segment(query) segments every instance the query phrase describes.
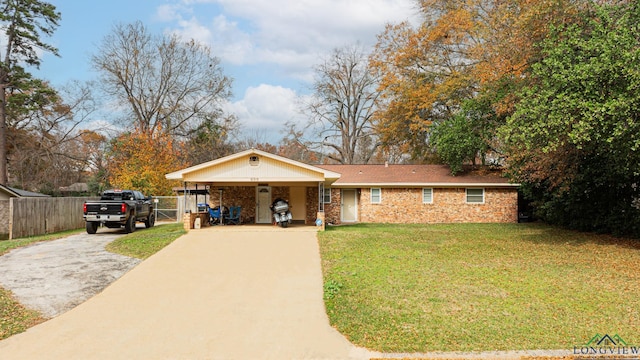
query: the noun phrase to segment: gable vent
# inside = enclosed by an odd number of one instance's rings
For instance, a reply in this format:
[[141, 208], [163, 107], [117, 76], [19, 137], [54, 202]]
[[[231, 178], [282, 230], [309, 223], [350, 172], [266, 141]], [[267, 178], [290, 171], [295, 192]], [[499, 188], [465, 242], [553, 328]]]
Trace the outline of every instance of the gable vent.
[[257, 156], [250, 156], [249, 161], [250, 166], [258, 166], [259, 164], [259, 157]]

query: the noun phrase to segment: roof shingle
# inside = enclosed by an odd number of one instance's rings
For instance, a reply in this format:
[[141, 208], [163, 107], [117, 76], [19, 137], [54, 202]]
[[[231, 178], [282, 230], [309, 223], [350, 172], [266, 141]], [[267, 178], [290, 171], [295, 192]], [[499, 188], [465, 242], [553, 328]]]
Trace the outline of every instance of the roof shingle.
[[443, 165], [332, 165], [314, 165], [320, 168], [341, 174], [341, 177], [333, 184], [338, 185], [386, 185], [390, 186], [409, 185], [441, 185], [445, 186], [464, 185], [475, 185], [518, 186], [510, 183], [508, 179], [504, 178], [499, 171], [467, 172], [455, 176], [451, 175], [450, 167]]

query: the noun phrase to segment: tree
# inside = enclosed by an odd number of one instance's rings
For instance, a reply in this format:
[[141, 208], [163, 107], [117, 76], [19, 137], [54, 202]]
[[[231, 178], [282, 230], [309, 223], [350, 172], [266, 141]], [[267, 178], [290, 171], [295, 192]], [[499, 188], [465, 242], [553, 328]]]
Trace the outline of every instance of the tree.
[[162, 131], [157, 131], [154, 135], [147, 132], [134, 132], [122, 134], [111, 141], [111, 145], [107, 155], [107, 170], [109, 184], [116, 187], [138, 190], [148, 195], [171, 195], [173, 187], [179, 184], [164, 178], [166, 174], [184, 166], [180, 161], [181, 148], [170, 135]]
[[323, 147], [327, 147], [333, 151], [326, 155], [333, 160], [342, 164], [365, 163], [369, 162], [379, 144], [372, 125], [373, 118], [378, 104], [379, 91], [377, 91], [378, 77], [369, 70], [366, 54], [359, 47], [353, 46], [334, 50], [332, 54], [315, 68], [316, 76], [313, 100], [306, 105], [304, 111], [308, 112], [312, 120], [311, 126], [314, 126], [320, 141], [312, 142], [312, 146], [318, 148], [321, 153]]
[[7, 98], [8, 138], [8, 157], [11, 176], [10, 182], [22, 188], [47, 193], [55, 193], [59, 187], [82, 181], [87, 169], [87, 165], [91, 152], [82, 151], [81, 141], [82, 133], [77, 127], [96, 109], [88, 86], [75, 83], [56, 91], [40, 80], [21, 81], [21, 88], [12, 90]]
[[[489, 101], [490, 106], [484, 107], [488, 112], [481, 117], [491, 120], [503, 119], [512, 112], [514, 105], [519, 100], [512, 95], [526, 83], [530, 63], [537, 58], [538, 49], [534, 45], [546, 36], [548, 27], [555, 22], [563, 22], [575, 13], [575, 2], [570, 0], [539, 1], [521, 0], [504, 1], [496, 0], [419, 0], [423, 22], [416, 28], [407, 23], [388, 26], [380, 36], [370, 64], [383, 75], [380, 81], [384, 104], [376, 125], [385, 146], [402, 146], [414, 159], [421, 160], [431, 157], [430, 134], [434, 124], [441, 124], [456, 117], [465, 110], [461, 107], [470, 100], [481, 98], [480, 102]], [[479, 140], [491, 144], [496, 133], [483, 133], [488, 137]]]
[[512, 173], [516, 180], [524, 182], [529, 195], [536, 200], [541, 215], [545, 220], [583, 230], [593, 230], [640, 236], [640, 212], [637, 205], [640, 193], [640, 81], [640, 6], [635, 2], [623, 2], [612, 5], [597, 5], [583, 11], [583, 21], [557, 26], [541, 47], [542, 58], [533, 66], [530, 86], [521, 91], [522, 101], [501, 131], [509, 150], [509, 162]]
[[211, 55], [209, 48], [194, 41], [183, 42], [175, 35], [152, 36], [141, 22], [115, 26], [112, 33], [104, 38], [97, 53], [92, 58], [93, 65], [102, 75], [102, 83], [107, 94], [111, 96], [122, 106], [126, 108], [124, 117], [129, 123], [125, 124], [127, 128], [153, 135], [160, 129], [172, 135], [185, 136], [198, 129], [201, 125], [221, 117], [220, 102], [230, 96], [231, 80], [222, 73], [219, 59]]
[[107, 138], [103, 135], [95, 131], [89, 130], [82, 130], [78, 138], [78, 148], [80, 152], [87, 155], [84, 170], [89, 175], [88, 182], [90, 193], [98, 194], [105, 190], [109, 187], [105, 155], [108, 143]]
[[5, 38], [4, 54], [0, 49], [0, 184], [6, 185], [8, 180], [7, 163], [7, 91], [21, 87], [21, 81], [31, 78], [21, 65], [40, 66], [39, 51], [44, 50], [57, 55], [57, 49], [41, 40], [42, 35], [51, 35], [57, 27], [60, 19], [60, 14], [52, 4], [35, 0], [0, 0], [0, 28]]
[[192, 132], [185, 144], [187, 150], [184, 153], [185, 158], [183, 162], [189, 165], [194, 165], [206, 162], [232, 154], [235, 149], [230, 141], [231, 136], [238, 127], [237, 120], [234, 116], [230, 116], [221, 121], [215, 119], [207, 118]]

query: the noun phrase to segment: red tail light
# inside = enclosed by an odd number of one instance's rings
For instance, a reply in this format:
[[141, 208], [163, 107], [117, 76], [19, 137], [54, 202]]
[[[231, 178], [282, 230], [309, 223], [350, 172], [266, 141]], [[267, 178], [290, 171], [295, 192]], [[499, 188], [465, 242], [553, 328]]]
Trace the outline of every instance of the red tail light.
[[83, 205], [83, 213], [85, 213], [86, 215], [87, 211], [87, 206], [85, 202]]
[[126, 213], [127, 208], [127, 204], [123, 203], [121, 205], [121, 212], [122, 214]]

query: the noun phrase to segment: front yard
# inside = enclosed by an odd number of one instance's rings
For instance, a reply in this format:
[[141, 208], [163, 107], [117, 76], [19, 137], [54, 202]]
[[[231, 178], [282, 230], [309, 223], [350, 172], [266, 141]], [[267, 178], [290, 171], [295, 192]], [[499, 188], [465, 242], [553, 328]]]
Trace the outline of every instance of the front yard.
[[617, 334], [629, 345], [640, 345], [640, 241], [615, 239], [611, 237], [567, 231], [539, 224], [380, 225], [359, 225], [329, 228], [319, 235], [325, 286], [325, 303], [331, 324], [355, 344], [383, 352], [465, 351], [544, 349], [571, 349], [584, 345], [596, 334]]

